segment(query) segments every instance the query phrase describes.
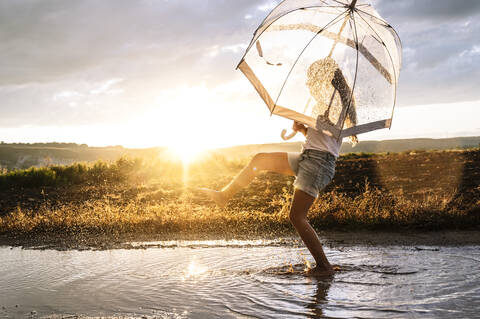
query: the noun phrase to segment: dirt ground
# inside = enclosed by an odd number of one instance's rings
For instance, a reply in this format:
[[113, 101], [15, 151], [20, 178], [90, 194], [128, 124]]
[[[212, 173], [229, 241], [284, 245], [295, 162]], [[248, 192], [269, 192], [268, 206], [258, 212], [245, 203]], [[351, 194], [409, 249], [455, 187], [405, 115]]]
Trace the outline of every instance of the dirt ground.
[[[470, 151], [413, 152], [405, 153], [383, 154], [368, 156], [351, 156], [341, 157], [337, 162], [336, 172], [333, 182], [327, 187], [326, 192], [333, 190], [353, 196], [365, 192], [365, 184], [368, 183], [369, 187], [402, 194], [410, 198], [421, 199], [427, 195], [446, 196], [453, 198], [461, 197], [466, 202], [477, 201], [480, 207], [480, 150]], [[0, 193], [0, 216], [7, 214], [18, 208], [25, 209], [37, 209], [43, 205], [57, 206], [73, 203], [82, 203], [88, 200], [94, 200], [107, 198], [114, 203], [120, 204], [141, 197], [143, 201], [177, 200], [186, 189], [181, 180], [171, 179], [155, 183], [139, 184], [128, 184], [78, 185], [67, 187], [54, 187], [11, 189]], [[280, 192], [286, 185], [293, 182], [293, 178], [271, 174], [257, 178], [250, 188], [270, 188], [274, 192]], [[214, 176], [205, 186], [218, 188], [225, 184], [236, 172], [216, 178]], [[240, 197], [233, 200], [232, 205], [241, 205], [240, 201], [248, 198]], [[191, 188], [202, 186], [200, 181], [195, 181]], [[204, 199], [200, 197], [195, 197], [192, 199], [201, 203]], [[248, 188], [245, 194], [250, 195]]]

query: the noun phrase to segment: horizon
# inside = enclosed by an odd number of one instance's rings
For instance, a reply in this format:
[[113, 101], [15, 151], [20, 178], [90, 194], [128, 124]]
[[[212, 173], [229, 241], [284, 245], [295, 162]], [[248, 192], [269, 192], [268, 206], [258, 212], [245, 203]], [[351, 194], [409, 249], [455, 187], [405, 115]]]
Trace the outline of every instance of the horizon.
[[[53, 141], [39, 142], [10, 142], [0, 141], [0, 145], [33, 145], [37, 144], [41, 145], [54, 144], [65, 145], [72, 144], [76, 146], [84, 146], [90, 148], [121, 148], [131, 150], [138, 150], [161, 149], [169, 149], [169, 146], [162, 146], [142, 147], [138, 148], [132, 147], [126, 147], [122, 145], [90, 145], [86, 143], [64, 142]], [[408, 141], [423, 140], [431, 140], [435, 141], [446, 140], [458, 139], [467, 138], [465, 139], [474, 138], [479, 138], [480, 140], [480, 135], [461, 135], [463, 136], [441, 137], [421, 137], [403, 138], [383, 139], [379, 140], [373, 139], [360, 141], [359, 144], [363, 142], [372, 142], [376, 143], [381, 142]], [[204, 151], [220, 150], [241, 147], [256, 146], [292, 144], [302, 144], [302, 141], [280, 141], [278, 142], [274, 142], [251, 144], [240, 144], [223, 147], [214, 148], [210, 149], [204, 149]], [[343, 141], [342, 145], [345, 144], [352, 144], [347, 141]]]

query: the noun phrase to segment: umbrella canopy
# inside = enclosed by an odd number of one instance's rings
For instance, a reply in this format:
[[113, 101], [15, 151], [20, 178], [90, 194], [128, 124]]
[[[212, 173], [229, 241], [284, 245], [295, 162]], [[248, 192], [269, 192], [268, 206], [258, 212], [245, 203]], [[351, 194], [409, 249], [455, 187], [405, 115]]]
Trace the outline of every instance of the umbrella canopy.
[[255, 32], [253, 38], [237, 68], [241, 70], [253, 85], [272, 113], [301, 123], [339, 139], [343, 137], [355, 135], [378, 129], [391, 127], [402, 55], [401, 42], [396, 32], [376, 11], [371, 5], [355, 0], [285, 0], [278, 5], [265, 19]]

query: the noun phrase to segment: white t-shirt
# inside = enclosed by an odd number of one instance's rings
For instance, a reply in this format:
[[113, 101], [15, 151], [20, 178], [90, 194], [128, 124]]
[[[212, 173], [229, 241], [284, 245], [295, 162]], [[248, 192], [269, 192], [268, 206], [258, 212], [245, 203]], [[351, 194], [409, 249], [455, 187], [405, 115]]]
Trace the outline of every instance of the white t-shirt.
[[337, 139], [322, 132], [308, 127], [307, 130], [307, 134], [305, 143], [303, 145], [303, 149], [312, 149], [329, 152], [336, 157], [340, 156], [339, 155], [340, 148], [342, 144], [342, 139], [338, 140]]

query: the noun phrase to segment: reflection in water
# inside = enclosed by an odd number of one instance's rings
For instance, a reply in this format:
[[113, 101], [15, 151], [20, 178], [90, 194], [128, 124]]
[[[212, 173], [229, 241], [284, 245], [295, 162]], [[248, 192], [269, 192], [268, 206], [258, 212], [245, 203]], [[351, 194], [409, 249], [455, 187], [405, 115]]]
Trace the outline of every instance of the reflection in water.
[[181, 277], [184, 282], [187, 279], [194, 278], [206, 273], [208, 269], [205, 267], [201, 265], [200, 266], [196, 260], [192, 260], [188, 266], [185, 272], [185, 275]]
[[101, 251], [40, 251], [0, 248], [1, 265], [0, 270], [0, 318], [26, 317], [34, 310], [37, 316], [66, 315], [179, 318], [350, 318], [354, 317], [377, 318], [405, 317], [450, 318], [454, 309], [456, 317], [475, 317], [480, 306], [480, 275], [477, 270], [480, 265], [480, 247], [426, 247], [421, 249], [408, 247], [353, 247], [336, 250], [326, 250], [329, 259], [342, 267], [332, 279], [313, 279], [304, 274], [306, 249], [286, 242], [279, 246], [276, 242], [225, 242], [185, 243], [173, 247], [168, 243], [157, 243], [159, 248]]
[[328, 304], [327, 299], [328, 293], [334, 278], [324, 279], [317, 282], [315, 294], [312, 297], [312, 302], [307, 304], [307, 308], [314, 317], [319, 318], [323, 318], [324, 314], [323, 310], [324, 306]]

